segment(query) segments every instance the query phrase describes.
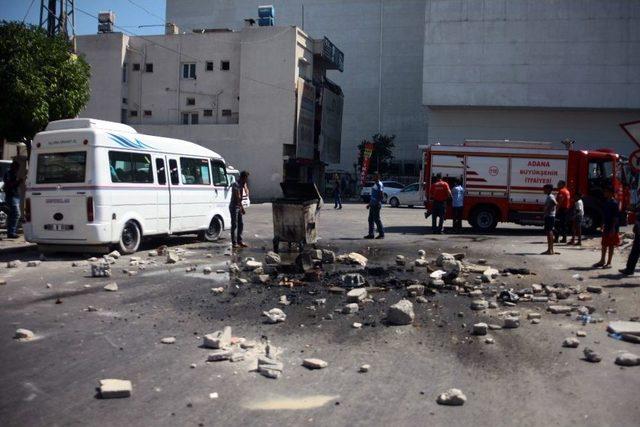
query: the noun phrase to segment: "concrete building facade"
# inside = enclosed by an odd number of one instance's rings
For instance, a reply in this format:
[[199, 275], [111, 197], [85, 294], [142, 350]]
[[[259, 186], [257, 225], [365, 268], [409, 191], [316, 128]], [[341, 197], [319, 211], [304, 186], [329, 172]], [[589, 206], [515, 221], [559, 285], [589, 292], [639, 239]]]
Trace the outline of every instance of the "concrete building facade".
[[[326, 162], [340, 160], [326, 153], [339, 151], [340, 130], [313, 125], [327, 115], [336, 115], [330, 123], [340, 123], [342, 95], [339, 87], [326, 79], [326, 70], [338, 67], [322, 54], [326, 39], [315, 40], [296, 27], [259, 27], [251, 26], [238, 31], [214, 30], [142, 37], [111, 33], [77, 37], [77, 49], [92, 66], [91, 98], [81, 116], [127, 123], [139, 132], [182, 139], [197, 143], [222, 154], [230, 164], [252, 172], [252, 198], [267, 199], [281, 195], [279, 183], [286, 179], [319, 181]], [[328, 113], [321, 100], [333, 94], [338, 107]], [[303, 90], [310, 94], [307, 112], [302, 110], [298, 101], [303, 95]], [[300, 130], [305, 119], [312, 125]]]
[[[417, 176], [418, 153], [416, 145], [429, 142], [458, 143], [466, 139], [497, 139], [558, 141], [568, 138], [575, 139], [578, 147], [590, 148], [611, 147], [627, 155], [633, 147], [617, 124], [640, 119], [640, 1], [627, 0], [274, 0], [277, 25], [298, 25], [312, 36], [325, 35], [339, 45], [348, 59], [344, 73], [330, 76], [344, 89], [345, 96], [341, 169], [353, 170], [359, 142], [377, 132], [396, 134], [397, 174]], [[166, 19], [183, 28], [217, 27], [238, 29], [245, 19], [256, 16], [258, 2], [249, 0], [167, 0]]]

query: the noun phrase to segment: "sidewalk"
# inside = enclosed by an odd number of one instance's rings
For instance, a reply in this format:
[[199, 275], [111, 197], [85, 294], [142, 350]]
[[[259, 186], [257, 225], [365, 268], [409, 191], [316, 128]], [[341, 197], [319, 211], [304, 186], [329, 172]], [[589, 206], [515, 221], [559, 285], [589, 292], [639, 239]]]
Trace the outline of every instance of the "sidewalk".
[[35, 249], [36, 245], [33, 243], [29, 243], [24, 240], [24, 236], [20, 235], [18, 239], [7, 239], [5, 233], [0, 234], [0, 255], [5, 254], [15, 253], [19, 253]]

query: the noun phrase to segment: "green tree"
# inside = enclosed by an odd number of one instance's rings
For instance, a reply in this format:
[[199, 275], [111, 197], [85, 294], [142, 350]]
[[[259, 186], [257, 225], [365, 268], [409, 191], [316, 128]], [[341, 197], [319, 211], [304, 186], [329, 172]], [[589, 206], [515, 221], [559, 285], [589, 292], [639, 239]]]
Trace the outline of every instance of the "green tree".
[[0, 137], [12, 141], [31, 140], [36, 133], [44, 129], [49, 121], [75, 117], [88, 101], [90, 92], [89, 87], [90, 67], [84, 59], [72, 53], [71, 44], [64, 36], [49, 38], [43, 30], [16, 22], [1, 21], [0, 27]]
[[359, 151], [358, 164], [362, 168], [364, 149], [366, 143], [374, 143], [374, 149], [371, 158], [369, 169], [370, 172], [377, 172], [384, 174], [388, 172], [392, 161], [394, 157], [393, 153], [393, 149], [395, 146], [394, 142], [396, 135], [376, 134], [372, 136], [371, 141], [364, 139], [358, 146]]

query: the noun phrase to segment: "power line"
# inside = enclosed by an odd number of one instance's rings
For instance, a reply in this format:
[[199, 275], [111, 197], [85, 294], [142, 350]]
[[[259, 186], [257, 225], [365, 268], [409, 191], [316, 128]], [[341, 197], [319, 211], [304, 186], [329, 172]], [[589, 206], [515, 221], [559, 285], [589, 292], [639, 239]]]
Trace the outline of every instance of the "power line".
[[31, 3], [30, 3], [28, 8], [23, 18], [22, 23], [24, 24], [25, 21], [32, 7], [35, 0], [31, 0]]
[[165, 18], [163, 18], [150, 11], [144, 7], [136, 3], [132, 0], [128, 0], [131, 4], [141, 9], [147, 13], [148, 14], [154, 17], [159, 19], [166, 25], [167, 22], [166, 22]]

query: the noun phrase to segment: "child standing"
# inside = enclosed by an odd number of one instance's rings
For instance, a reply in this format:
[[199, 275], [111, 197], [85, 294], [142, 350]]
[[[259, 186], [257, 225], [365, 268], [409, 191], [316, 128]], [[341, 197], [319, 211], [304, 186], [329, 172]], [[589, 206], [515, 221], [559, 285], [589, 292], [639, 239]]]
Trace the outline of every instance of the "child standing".
[[[582, 225], [584, 217], [584, 204], [582, 200], [582, 196], [580, 192], [577, 192], [575, 198], [573, 217], [572, 236], [570, 242], [567, 244], [572, 245], [581, 246], [581, 235]], [[575, 240], [577, 235], [577, 241]]]

